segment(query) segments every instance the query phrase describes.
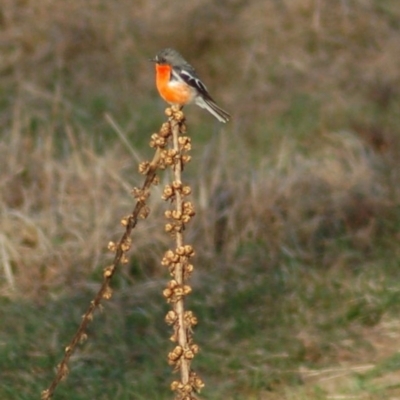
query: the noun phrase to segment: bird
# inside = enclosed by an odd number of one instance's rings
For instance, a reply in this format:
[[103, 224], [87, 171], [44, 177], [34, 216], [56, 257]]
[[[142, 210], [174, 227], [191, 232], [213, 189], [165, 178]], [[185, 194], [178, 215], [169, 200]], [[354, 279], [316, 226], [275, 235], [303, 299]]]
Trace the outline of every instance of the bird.
[[229, 122], [230, 114], [218, 106], [209, 93], [206, 87], [197, 74], [193, 66], [186, 61], [179, 52], [171, 48], [165, 48], [157, 53], [155, 57], [149, 60], [155, 63], [156, 75], [156, 86], [161, 97], [169, 104], [182, 107], [187, 104], [194, 103], [210, 112], [216, 118], [223, 123]]

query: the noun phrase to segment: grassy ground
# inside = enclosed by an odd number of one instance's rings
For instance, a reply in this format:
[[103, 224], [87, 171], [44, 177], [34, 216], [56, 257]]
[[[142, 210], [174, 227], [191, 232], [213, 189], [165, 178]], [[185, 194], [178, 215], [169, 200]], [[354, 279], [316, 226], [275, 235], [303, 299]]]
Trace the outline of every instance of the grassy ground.
[[[169, 2], [160, 13], [158, 1], [134, 5], [130, 2], [79, 1], [5, 1], [0, 7], [0, 138], [0, 399], [37, 399], [53, 377], [53, 370], [101, 280], [102, 268], [111, 261], [105, 245], [120, 236], [119, 220], [133, 209], [132, 187], [142, 183], [136, 164], [152, 155], [146, 143], [163, 120], [163, 105], [154, 90], [153, 68], [146, 60], [165, 45], [177, 47], [195, 66], [220, 104], [234, 115], [232, 121], [221, 129], [205, 112], [194, 107], [187, 109], [189, 131], [193, 139], [193, 160], [184, 173], [192, 188], [197, 214], [186, 235], [196, 249], [194, 289], [188, 303], [200, 320], [195, 336], [202, 349], [193, 366], [206, 382], [204, 398], [293, 400], [346, 399], [394, 399], [400, 397], [399, 325], [400, 205], [400, 92], [398, 43], [400, 10], [396, 0], [342, 1], [212, 1]], [[173, 398], [168, 388], [173, 376], [166, 362], [170, 333], [163, 321], [166, 308], [161, 295], [167, 277], [159, 262], [170, 240], [163, 232], [163, 210], [160, 187], [155, 187], [150, 200], [151, 216], [135, 230], [130, 262], [113, 281], [115, 294], [89, 328], [89, 339], [72, 359], [70, 376], [56, 391], [55, 399], [116, 399]]]

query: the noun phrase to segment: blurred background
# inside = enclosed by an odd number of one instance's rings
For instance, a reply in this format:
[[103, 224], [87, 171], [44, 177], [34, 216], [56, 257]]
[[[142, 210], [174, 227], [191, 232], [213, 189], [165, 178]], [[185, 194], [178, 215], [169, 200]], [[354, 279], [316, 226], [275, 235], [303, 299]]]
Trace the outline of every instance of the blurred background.
[[[48, 385], [80, 318], [101, 282], [103, 268], [112, 261], [106, 244], [121, 237], [120, 219], [131, 212], [135, 201], [129, 191], [143, 183], [136, 166], [153, 155], [147, 142], [163, 121], [165, 105], [155, 90], [153, 56], [164, 47], [176, 48], [194, 66], [218, 104], [233, 116], [225, 126], [199, 107], [185, 107], [193, 159], [185, 171], [197, 213], [187, 230], [187, 239], [196, 250], [193, 292], [187, 303], [201, 321], [194, 337], [203, 349], [193, 366], [206, 383], [204, 398], [273, 399], [393, 398], [399, 395], [400, 363], [399, 353], [400, 243], [400, 4], [395, 0], [234, 0], [148, 1], [2, 0], [0, 7], [0, 287], [0, 374], [2, 399], [33, 399]], [[114, 399], [171, 398], [168, 388], [172, 377], [166, 362], [170, 333], [163, 321], [167, 308], [161, 294], [168, 276], [159, 263], [170, 242], [163, 228], [165, 203], [160, 200], [162, 186], [170, 177], [160, 174], [161, 185], [152, 189], [150, 216], [135, 228], [129, 264], [120, 270], [114, 280], [114, 295], [89, 329], [89, 340], [75, 355], [68, 380], [59, 387], [55, 399]]]

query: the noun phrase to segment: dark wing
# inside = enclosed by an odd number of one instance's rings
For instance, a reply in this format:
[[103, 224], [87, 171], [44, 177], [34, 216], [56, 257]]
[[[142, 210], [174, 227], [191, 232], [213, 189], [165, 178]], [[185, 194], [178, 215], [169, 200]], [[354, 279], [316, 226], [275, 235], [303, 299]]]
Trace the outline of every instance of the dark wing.
[[183, 81], [187, 83], [189, 85], [197, 89], [200, 93], [202, 95], [206, 98], [212, 100], [211, 96], [210, 96], [206, 87], [198, 77], [194, 69], [192, 68], [190, 69], [179, 69], [179, 74]]

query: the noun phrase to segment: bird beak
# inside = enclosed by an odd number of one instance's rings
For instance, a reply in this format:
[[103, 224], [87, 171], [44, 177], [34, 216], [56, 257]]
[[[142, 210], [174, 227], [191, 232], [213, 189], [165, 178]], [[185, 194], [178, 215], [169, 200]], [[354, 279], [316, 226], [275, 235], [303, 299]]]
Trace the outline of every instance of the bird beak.
[[152, 62], [157, 63], [158, 62], [157, 58], [150, 58], [149, 61]]

